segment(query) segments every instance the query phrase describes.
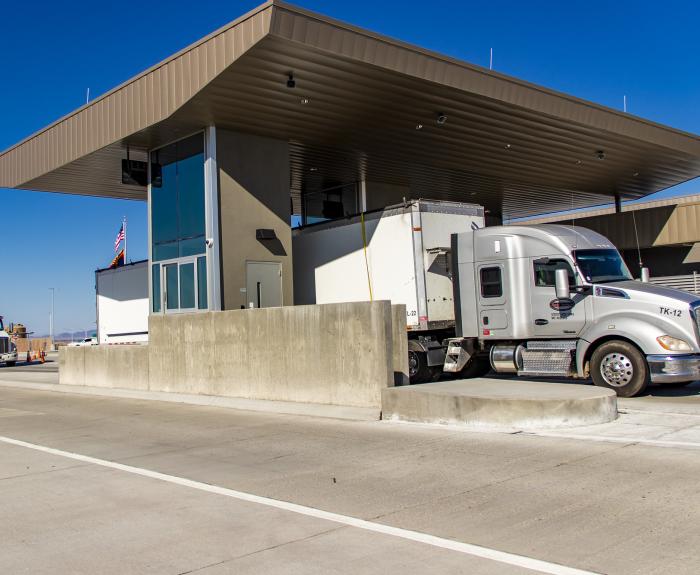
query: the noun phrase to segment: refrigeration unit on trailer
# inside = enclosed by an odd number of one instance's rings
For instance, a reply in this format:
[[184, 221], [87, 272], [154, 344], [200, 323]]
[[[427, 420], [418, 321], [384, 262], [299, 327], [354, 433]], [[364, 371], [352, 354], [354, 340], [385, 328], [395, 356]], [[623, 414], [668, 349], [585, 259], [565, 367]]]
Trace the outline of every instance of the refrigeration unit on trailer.
[[376, 300], [390, 300], [393, 304], [405, 304], [409, 343], [409, 368], [412, 381], [425, 381], [441, 375], [445, 357], [444, 339], [454, 336], [454, 310], [450, 244], [451, 234], [474, 230], [484, 226], [484, 208], [478, 205], [443, 201], [416, 200], [339, 220], [325, 222], [294, 230], [293, 240], [294, 290], [296, 304], [316, 304]]

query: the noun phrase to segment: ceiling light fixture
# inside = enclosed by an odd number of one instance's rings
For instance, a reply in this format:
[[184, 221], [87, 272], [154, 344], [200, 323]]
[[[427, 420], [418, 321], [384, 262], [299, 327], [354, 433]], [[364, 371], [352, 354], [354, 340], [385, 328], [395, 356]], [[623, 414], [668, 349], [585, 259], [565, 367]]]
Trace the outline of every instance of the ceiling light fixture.
[[512, 147], [511, 144], [507, 144], [504, 146], [506, 150], [512, 149], [510, 148]]
[[308, 98], [304, 97], [303, 99], [302, 97], [300, 101], [302, 105], [305, 105], [309, 103], [311, 101]]
[[295, 88], [296, 84], [292, 71], [288, 73], [288, 78], [286, 84], [287, 88]]
[[446, 123], [447, 119], [447, 115], [443, 114], [445, 113], [440, 112], [437, 116], [437, 120], [436, 120], [438, 125], [443, 125]]
[[423, 127], [423, 125], [419, 123], [417, 125], [416, 123], [415, 129], [417, 130], [421, 130]]
[[596, 155], [597, 159], [602, 160], [606, 159], [605, 158], [605, 152], [602, 150], [598, 150], [597, 152], [596, 150]]

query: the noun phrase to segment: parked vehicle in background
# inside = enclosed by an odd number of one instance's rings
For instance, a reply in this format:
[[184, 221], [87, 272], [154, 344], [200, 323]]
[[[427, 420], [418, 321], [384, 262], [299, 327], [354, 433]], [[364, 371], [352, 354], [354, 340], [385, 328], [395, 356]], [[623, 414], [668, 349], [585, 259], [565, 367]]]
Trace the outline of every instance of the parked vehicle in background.
[[98, 341], [96, 337], [89, 337], [76, 342], [71, 342], [67, 347], [76, 347], [89, 346], [98, 345]]
[[16, 347], [10, 336], [5, 330], [2, 316], [0, 316], [0, 363], [3, 363], [8, 366], [14, 366], [17, 360], [17, 354]]

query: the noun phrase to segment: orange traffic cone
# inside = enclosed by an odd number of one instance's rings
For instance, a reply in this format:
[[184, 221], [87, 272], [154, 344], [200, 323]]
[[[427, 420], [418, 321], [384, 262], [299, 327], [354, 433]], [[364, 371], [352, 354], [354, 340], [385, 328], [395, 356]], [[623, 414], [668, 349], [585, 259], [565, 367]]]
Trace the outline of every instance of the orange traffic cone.
[[31, 353], [29, 350], [27, 352], [26, 363], [30, 363], [32, 362]]

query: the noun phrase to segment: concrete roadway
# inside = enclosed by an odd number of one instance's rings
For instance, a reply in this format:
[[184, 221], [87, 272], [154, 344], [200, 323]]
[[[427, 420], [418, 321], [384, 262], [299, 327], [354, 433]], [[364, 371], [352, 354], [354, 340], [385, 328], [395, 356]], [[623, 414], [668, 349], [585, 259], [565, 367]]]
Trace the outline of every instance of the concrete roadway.
[[[258, 573], [458, 573], [481, 574], [597, 572], [615, 574], [697, 574], [700, 570], [700, 386], [673, 393], [656, 390], [654, 396], [620, 402], [625, 412], [617, 423], [550, 433], [485, 433], [385, 422], [359, 422], [250, 412], [140, 400], [104, 398], [0, 386], [0, 573]], [[56, 381], [55, 364], [0, 369], [0, 383]]]

